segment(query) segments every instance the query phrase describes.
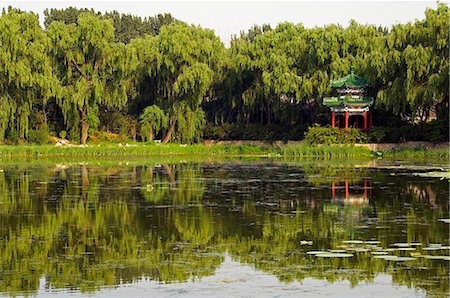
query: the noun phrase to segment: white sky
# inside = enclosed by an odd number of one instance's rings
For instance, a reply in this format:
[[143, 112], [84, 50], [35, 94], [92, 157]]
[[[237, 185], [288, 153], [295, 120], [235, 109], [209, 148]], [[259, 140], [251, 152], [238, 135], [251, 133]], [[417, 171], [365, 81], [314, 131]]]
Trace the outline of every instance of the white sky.
[[47, 8], [65, 8], [71, 6], [80, 8], [87, 7], [102, 12], [116, 10], [122, 13], [129, 13], [143, 17], [155, 15], [159, 13], [170, 13], [176, 18], [191, 24], [199, 25], [205, 28], [213, 29], [226, 45], [228, 45], [231, 35], [250, 28], [254, 25], [268, 23], [274, 28], [280, 22], [288, 21], [294, 23], [301, 23], [307, 27], [323, 26], [332, 23], [347, 26], [350, 20], [353, 19], [362, 24], [373, 24], [388, 27], [397, 23], [405, 23], [419, 19], [423, 19], [426, 7], [436, 8], [438, 4], [434, 1], [213, 1], [102, 1], [88, 1], [84, 0], [72, 1], [14, 1], [0, 0], [0, 7], [12, 6], [27, 11], [32, 11], [38, 13], [43, 23], [43, 11]]

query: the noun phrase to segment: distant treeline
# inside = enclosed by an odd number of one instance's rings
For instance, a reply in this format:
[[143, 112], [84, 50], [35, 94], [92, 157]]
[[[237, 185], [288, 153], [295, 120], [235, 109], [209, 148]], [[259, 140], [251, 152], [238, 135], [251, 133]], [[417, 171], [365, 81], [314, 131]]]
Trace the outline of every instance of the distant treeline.
[[212, 30], [186, 24], [168, 14], [145, 18], [114, 12], [102, 14], [92, 10], [71, 8], [45, 10], [45, 29], [39, 25], [38, 15], [10, 8], [0, 16], [0, 142], [13, 143], [27, 142], [43, 143], [52, 135], [83, 143], [89, 139], [105, 140], [117, 136], [126, 139], [151, 140], [155, 138], [175, 142], [190, 143], [199, 141], [202, 137], [228, 139], [302, 139], [306, 128], [315, 123], [325, 125], [329, 123], [330, 111], [321, 104], [323, 98], [331, 93], [330, 80], [345, 76], [353, 64], [356, 73], [367, 78], [370, 83], [369, 93], [376, 98], [373, 116], [377, 141], [425, 140], [434, 141], [448, 140], [449, 106], [449, 7], [439, 2], [437, 9], [427, 9], [423, 20], [385, 28], [351, 22], [346, 29], [337, 24], [308, 29], [300, 24], [282, 23], [273, 29], [268, 25], [256, 26], [232, 39], [230, 47], [226, 48]]

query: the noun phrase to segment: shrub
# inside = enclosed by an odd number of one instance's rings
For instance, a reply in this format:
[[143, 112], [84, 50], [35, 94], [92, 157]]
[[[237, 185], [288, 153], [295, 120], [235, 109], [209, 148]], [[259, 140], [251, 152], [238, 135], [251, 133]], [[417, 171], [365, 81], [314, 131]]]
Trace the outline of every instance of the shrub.
[[48, 144], [49, 142], [50, 133], [48, 127], [44, 126], [39, 129], [34, 129], [29, 131], [28, 136], [28, 141], [37, 144]]
[[59, 135], [61, 139], [66, 139], [67, 133], [67, 131], [63, 130], [61, 131], [60, 131]]
[[304, 142], [308, 145], [314, 145], [321, 144], [325, 145], [338, 144], [346, 144], [363, 143], [367, 141], [367, 137], [365, 133], [358, 129], [351, 128], [344, 130], [340, 130], [337, 128], [325, 127], [321, 127], [317, 125], [309, 128], [305, 135]]
[[204, 138], [207, 139], [221, 140], [225, 139], [229, 139], [232, 126], [231, 124], [225, 123], [221, 125], [217, 125], [207, 124], [204, 129]]
[[379, 143], [385, 140], [386, 138], [386, 131], [384, 128], [378, 127], [373, 127], [375, 128], [371, 128], [367, 133], [367, 135], [368, 141], [372, 142]]
[[15, 130], [9, 130], [7, 133], [6, 137], [7, 141], [13, 144], [17, 144], [19, 141], [19, 133]]

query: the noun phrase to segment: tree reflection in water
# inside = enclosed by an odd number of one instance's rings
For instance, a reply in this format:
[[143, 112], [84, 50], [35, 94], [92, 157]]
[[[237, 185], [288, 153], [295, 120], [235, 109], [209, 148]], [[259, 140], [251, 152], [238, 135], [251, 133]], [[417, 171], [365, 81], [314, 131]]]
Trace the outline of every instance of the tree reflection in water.
[[[418, 255], [448, 255], [449, 249], [424, 250], [430, 244], [449, 245], [449, 225], [438, 219], [448, 218], [448, 182], [436, 179], [415, 177], [411, 175], [395, 176], [373, 169], [316, 164], [299, 166], [273, 163], [215, 162], [209, 163], [144, 164], [137, 166], [116, 165], [62, 164], [47, 166], [8, 165], [0, 174], [0, 291], [12, 293], [22, 292], [35, 293], [39, 287], [40, 276], [46, 276], [46, 288], [77, 289], [88, 292], [98, 290], [102, 286], [133, 282], [145, 278], [166, 283], [200, 279], [212, 275], [222, 262], [226, 252], [240, 262], [250, 264], [287, 282], [311, 277], [328, 281], [349, 280], [353, 286], [362, 281], [372, 281], [379, 273], [390, 272], [395, 284], [425, 289], [429, 294], [445, 295], [448, 291], [449, 261], [428, 259]], [[323, 258], [306, 254], [309, 250], [343, 249], [354, 254], [349, 258]], [[374, 258], [371, 251], [387, 249], [391, 255], [416, 257], [415, 261], [397, 262]], [[398, 242], [421, 243], [413, 250], [393, 250], [393, 244]], [[355, 245], [345, 242], [354, 239], [376, 241], [369, 244]], [[347, 196], [339, 198], [344, 180], [348, 185]], [[331, 186], [339, 184], [341, 188], [333, 190]]]

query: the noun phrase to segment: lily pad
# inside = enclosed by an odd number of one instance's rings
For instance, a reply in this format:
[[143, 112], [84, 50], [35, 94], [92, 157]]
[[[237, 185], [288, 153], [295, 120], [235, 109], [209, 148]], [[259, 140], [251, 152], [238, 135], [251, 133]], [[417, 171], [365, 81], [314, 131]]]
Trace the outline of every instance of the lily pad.
[[450, 246], [432, 246], [424, 248], [421, 250], [429, 251], [442, 250], [446, 250], [450, 249]]
[[313, 245], [313, 241], [302, 240], [301, 242], [300, 240], [300, 244], [303, 245]]
[[357, 240], [345, 240], [347, 241], [342, 241], [343, 243], [352, 244], [363, 244], [364, 242], [365, 241]]
[[389, 248], [384, 250], [390, 252], [397, 251], [414, 251], [417, 249], [410, 247], [399, 247], [397, 248]]
[[327, 251], [309, 251], [305, 253], [308, 253], [306, 254], [315, 255], [319, 254], [330, 253]]
[[413, 173], [413, 175], [423, 177], [432, 177], [444, 179], [449, 179], [450, 181], [450, 171], [432, 171], [434, 172], [418, 173]]
[[375, 251], [371, 252], [372, 254], [373, 255], [387, 255], [388, 253], [389, 252], [381, 251]]
[[364, 241], [365, 244], [380, 244], [381, 242], [377, 240], [371, 240], [367, 241]]
[[316, 254], [317, 257], [332, 258], [342, 258], [353, 257], [353, 254], [341, 253], [323, 253], [319, 254]]
[[402, 247], [410, 247], [410, 244], [408, 243], [394, 243], [393, 246]]
[[420, 257], [422, 257], [426, 259], [427, 259], [446, 260], [450, 261], [450, 256], [446, 256], [434, 255], [420, 255]]
[[440, 247], [443, 245], [441, 244], [435, 243], [431, 243], [430, 242], [429, 247]]
[[382, 259], [390, 261], [411, 261], [416, 260], [416, 258], [408, 257], [401, 257], [389, 255], [381, 255], [377, 256], [373, 256], [373, 258], [380, 259]]
[[392, 244], [393, 246], [402, 247], [418, 246], [420, 246], [423, 244], [421, 243], [414, 242], [412, 243], [396, 243]]

